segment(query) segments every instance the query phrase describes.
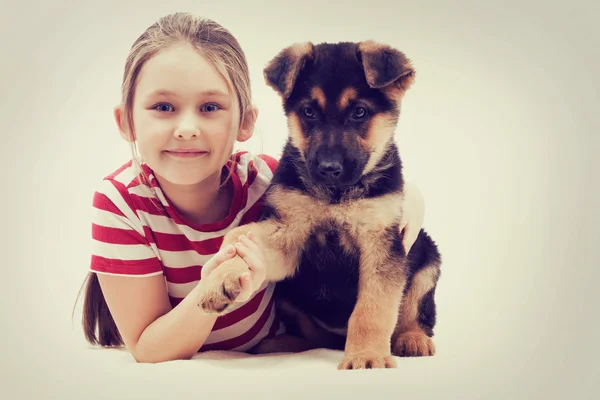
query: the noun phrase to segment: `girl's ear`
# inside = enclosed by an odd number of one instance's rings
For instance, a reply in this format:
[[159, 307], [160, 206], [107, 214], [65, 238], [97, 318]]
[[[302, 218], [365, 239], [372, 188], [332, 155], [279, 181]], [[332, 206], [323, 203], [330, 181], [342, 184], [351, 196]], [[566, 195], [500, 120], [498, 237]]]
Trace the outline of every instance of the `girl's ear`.
[[244, 142], [251, 138], [253, 134], [255, 124], [258, 117], [258, 109], [253, 105], [250, 110], [246, 112], [246, 114], [243, 119], [239, 132], [238, 131], [237, 141]]
[[124, 115], [122, 105], [120, 104], [114, 107], [114, 117], [121, 135], [123, 139], [129, 142], [135, 141], [126, 126], [127, 124], [123, 119]]

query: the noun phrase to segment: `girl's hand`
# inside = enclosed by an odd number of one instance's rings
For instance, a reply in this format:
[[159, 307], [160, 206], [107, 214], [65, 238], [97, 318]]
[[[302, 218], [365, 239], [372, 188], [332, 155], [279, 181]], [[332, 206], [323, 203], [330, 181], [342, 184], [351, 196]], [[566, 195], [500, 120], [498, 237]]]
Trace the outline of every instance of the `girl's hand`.
[[235, 245], [237, 253], [246, 263], [250, 271], [247, 273], [242, 274], [241, 280], [242, 290], [240, 297], [241, 301], [246, 301], [257, 290], [262, 286], [266, 276], [266, 269], [264, 256], [261, 247], [260, 243], [256, 237], [250, 231], [245, 235], [241, 235]]
[[405, 199], [403, 204], [402, 215], [400, 226], [400, 232], [404, 231], [403, 245], [407, 254], [416, 240], [423, 224], [424, 218], [424, 199], [422, 193], [416, 185], [412, 183], [407, 183], [405, 186]]
[[[201, 282], [208, 282], [208, 277], [216, 270], [218, 271], [222, 264], [225, 269], [224, 272], [233, 267], [238, 271], [240, 266], [244, 271], [240, 277], [240, 293], [235, 297], [235, 302], [244, 302], [248, 300], [256, 290], [261, 287], [266, 276], [266, 272], [264, 258], [258, 241], [252, 233], [249, 231], [247, 235], [241, 235], [236, 243], [223, 248], [204, 265], [201, 271]], [[232, 259], [237, 255], [239, 260], [243, 260], [245, 267], [226, 262]]]
[[218, 268], [222, 263], [233, 258], [236, 254], [236, 249], [232, 244], [221, 249], [212, 257], [205, 263], [201, 270], [201, 281], [206, 281], [206, 279], [214, 269]]

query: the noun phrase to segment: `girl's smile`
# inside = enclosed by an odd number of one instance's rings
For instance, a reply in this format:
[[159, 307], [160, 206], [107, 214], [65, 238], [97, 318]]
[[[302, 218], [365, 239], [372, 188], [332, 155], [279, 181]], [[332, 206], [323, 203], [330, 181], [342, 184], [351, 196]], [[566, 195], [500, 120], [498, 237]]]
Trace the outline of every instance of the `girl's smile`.
[[197, 149], [192, 148], [186, 149], [175, 149], [167, 150], [163, 151], [170, 156], [177, 158], [184, 158], [182, 159], [191, 158], [198, 158], [208, 154], [208, 151]]

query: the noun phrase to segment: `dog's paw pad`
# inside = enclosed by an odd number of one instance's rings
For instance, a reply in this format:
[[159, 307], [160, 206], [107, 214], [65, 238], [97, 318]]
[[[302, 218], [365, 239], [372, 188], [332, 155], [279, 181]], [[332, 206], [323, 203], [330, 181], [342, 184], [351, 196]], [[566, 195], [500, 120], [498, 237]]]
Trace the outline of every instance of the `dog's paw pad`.
[[393, 347], [393, 354], [402, 357], [409, 357], [432, 356], [435, 354], [435, 346], [432, 339], [423, 332], [417, 331], [411, 331], [409, 332], [405, 332], [399, 335]]
[[242, 288], [240, 279], [241, 275], [238, 273], [231, 273], [224, 276], [221, 283], [217, 284], [212, 288], [207, 289], [200, 301], [200, 306], [206, 313], [221, 314], [235, 301], [241, 292]]
[[361, 352], [363, 353], [347, 354], [337, 367], [341, 370], [364, 369], [385, 368], [396, 368], [396, 363], [392, 356], [388, 354], [382, 354], [374, 352]]

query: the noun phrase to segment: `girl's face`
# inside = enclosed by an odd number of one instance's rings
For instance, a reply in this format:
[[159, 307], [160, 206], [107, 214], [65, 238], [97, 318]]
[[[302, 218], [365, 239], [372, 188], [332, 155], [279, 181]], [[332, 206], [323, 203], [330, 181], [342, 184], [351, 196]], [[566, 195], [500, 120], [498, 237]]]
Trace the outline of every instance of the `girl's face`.
[[[212, 64], [188, 44], [180, 44], [162, 50], [145, 63], [140, 72], [136, 86], [133, 104], [133, 125], [140, 155], [142, 159], [153, 171], [159, 181], [164, 180], [176, 185], [192, 185], [200, 183], [211, 177], [218, 177], [222, 168], [232, 151], [235, 140], [245, 141], [248, 137], [248, 131], [238, 130], [240, 119], [239, 106], [235, 95], [230, 94], [227, 83]], [[122, 133], [128, 138], [127, 133]]]

